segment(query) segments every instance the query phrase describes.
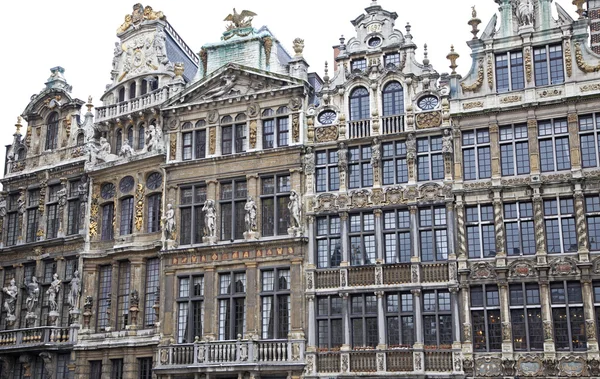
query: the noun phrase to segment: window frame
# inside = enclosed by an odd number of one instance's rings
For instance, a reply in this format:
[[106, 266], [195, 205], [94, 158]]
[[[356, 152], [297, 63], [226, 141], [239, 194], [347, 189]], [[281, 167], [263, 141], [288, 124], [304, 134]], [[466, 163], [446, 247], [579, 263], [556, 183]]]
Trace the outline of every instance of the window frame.
[[[378, 305], [377, 296], [374, 294], [359, 293], [350, 295], [348, 303], [349, 308], [349, 320], [352, 349], [375, 349], [378, 344]], [[355, 310], [355, 305], [360, 305], [360, 310]], [[374, 333], [372, 321], [375, 321], [375, 331]], [[374, 302], [374, 306], [369, 304]], [[356, 331], [355, 327], [359, 326]]]
[[[536, 86], [543, 86], [563, 84], [565, 82], [564, 63], [564, 56], [562, 44], [549, 44], [551, 45], [539, 46], [534, 47], [532, 52], [533, 56], [533, 63], [535, 83]], [[554, 56], [551, 56], [558, 51], [553, 51], [553, 49], [560, 49], [560, 57]], [[553, 78], [555, 73], [560, 73], [560, 77]], [[538, 52], [543, 50], [543, 59]], [[559, 65], [553, 67], [553, 63]], [[553, 70], [553, 68], [559, 68], [559, 70]]]
[[[518, 201], [516, 202], [511, 202], [503, 203], [503, 221], [506, 239], [506, 252], [508, 256], [534, 255], [536, 253], [537, 249], [535, 238], [535, 225], [533, 217], [533, 203], [530, 201]], [[513, 235], [510, 231], [512, 231], [512, 226], [509, 231], [508, 225], [516, 225], [516, 230], [518, 233], [518, 241], [516, 241], [519, 250], [515, 252], [513, 247], [512, 252], [510, 246], [515, 244], [512, 239]], [[526, 251], [525, 246], [525, 236], [531, 242], [533, 243], [533, 249], [530, 251]], [[506, 208], [515, 206], [514, 217], [510, 214], [514, 213]], [[522, 206], [528, 206], [529, 209], [524, 210]], [[524, 229], [524, 224], [528, 225], [525, 232]]]
[[[567, 119], [563, 118], [551, 119], [538, 121], [538, 133], [540, 164], [540, 170], [542, 173], [551, 172], [571, 170], [572, 164], [570, 154], [570, 149], [571, 145]], [[550, 128], [550, 133], [541, 131], [543, 127]], [[546, 160], [552, 158], [551, 168]], [[566, 150], [564, 145], [559, 145], [559, 142], [563, 143], [566, 139]], [[551, 147], [551, 153], [548, 146], [545, 144], [550, 141]], [[562, 150], [562, 155], [559, 156], [559, 146]], [[559, 164], [559, 158], [561, 158], [561, 162]], [[549, 156], [550, 152], [553, 156]]]
[[[262, 339], [287, 339], [291, 328], [291, 272], [289, 267], [278, 267], [276, 268], [260, 270], [260, 289], [261, 307], [260, 309], [262, 318], [261, 329], [261, 335]], [[265, 317], [266, 299], [271, 298], [270, 308], [272, 324], [264, 324], [268, 317]], [[265, 273], [273, 273], [273, 285], [272, 289], [265, 289]], [[287, 288], [282, 288], [282, 276], [287, 279]]]
[[[243, 338], [246, 330], [246, 305], [247, 277], [245, 271], [233, 271], [229, 272], [218, 272], [218, 284], [219, 286], [217, 299], [219, 308], [218, 315], [218, 338], [220, 341], [233, 340], [237, 339], [239, 333]], [[222, 293], [223, 287], [222, 277], [229, 275], [230, 279], [228, 293]], [[240, 292], [237, 288], [237, 280], [238, 276], [243, 276], [243, 282], [244, 290]], [[244, 310], [241, 315], [238, 310], [240, 299]], [[241, 316], [242, 329], [240, 333], [239, 326], [240, 318]], [[226, 308], [223, 315], [223, 304]], [[229, 326], [226, 325], [229, 321]]]
[[133, 234], [134, 230], [134, 216], [135, 200], [133, 196], [126, 196], [121, 198], [119, 202], [120, 219], [119, 228], [119, 234], [120, 236]]
[[351, 90], [348, 100], [349, 112], [350, 117], [350, 121], [357, 121], [370, 120], [371, 117], [370, 112], [370, 92], [365, 86], [359, 86]]
[[442, 180], [445, 178], [444, 159], [442, 151], [442, 135], [437, 135], [433, 136], [425, 136], [416, 139], [417, 150], [416, 153], [416, 168], [417, 182]]
[[325, 149], [323, 150], [319, 150], [315, 152], [315, 188], [316, 192], [320, 192], [339, 191], [340, 186], [340, 182], [338, 162], [339, 157], [338, 156], [337, 149]]
[[[494, 211], [492, 204], [478, 204], [465, 207], [465, 227], [467, 242], [468, 257], [471, 259], [486, 258], [494, 258], [497, 252], [495, 244], [496, 240], [495, 232]], [[475, 210], [477, 219], [470, 219], [470, 210]], [[477, 246], [474, 246], [473, 242], [477, 242]], [[486, 251], [490, 247], [493, 249]]]
[[[501, 321], [500, 300], [499, 289], [496, 285], [484, 284], [485, 285], [473, 286], [470, 287], [470, 297], [471, 301], [470, 308], [472, 322], [473, 352], [497, 352], [502, 351], [502, 340]], [[484, 330], [478, 333], [477, 328], [475, 313], [479, 313], [483, 315], [482, 321], [483, 321]], [[481, 292], [482, 304], [473, 305], [474, 291]], [[496, 292], [498, 303], [491, 303], [488, 293]], [[494, 341], [491, 342], [490, 327], [493, 323], [494, 327]], [[478, 343], [486, 345], [481, 348], [477, 348], [477, 339], [479, 335], [483, 342]], [[492, 321], [493, 317], [490, 318], [491, 311], [497, 317], [496, 322]]]
[[[587, 350], [587, 338], [585, 328], [585, 318], [583, 296], [581, 282], [577, 281], [559, 281], [550, 283], [550, 305], [552, 313], [552, 318], [554, 341], [556, 351], [566, 351], [570, 352], [577, 351], [583, 351]], [[558, 346], [560, 333], [558, 331], [558, 323], [555, 318], [560, 309], [564, 309], [564, 317], [566, 317], [566, 323], [564, 323], [567, 332], [568, 346], [562, 348]], [[574, 320], [571, 311], [580, 310], [580, 315], [581, 319], [579, 338], [578, 342], [583, 346], [578, 348], [574, 346], [573, 335], [576, 320]], [[555, 300], [554, 294], [556, 289], [561, 289], [564, 290], [564, 303]], [[578, 288], [581, 298], [581, 302], [575, 302], [572, 295], [569, 290], [571, 288]]]
[[[445, 207], [441, 206], [427, 206], [418, 208], [418, 229], [420, 253], [422, 262], [445, 262], [448, 258], [448, 224]], [[431, 232], [431, 241], [433, 249], [431, 255], [431, 260], [428, 255], [426, 258], [424, 253], [427, 249], [423, 249], [424, 238], [423, 233]], [[431, 210], [431, 225], [424, 225], [422, 221], [424, 217], [421, 212]], [[436, 224], [436, 211], [441, 211], [444, 217], [438, 220], [443, 220], [444, 224]], [[444, 231], [443, 235], [435, 232]], [[437, 250], [445, 248], [445, 252]], [[445, 241], [438, 241], [438, 239], [445, 239]]]
[[[314, 226], [315, 228], [315, 250], [317, 266], [319, 268], [332, 268], [339, 267], [343, 259], [342, 254], [342, 240], [342, 220], [340, 216], [336, 214], [326, 215], [316, 217]], [[323, 243], [319, 241], [325, 241], [327, 249], [326, 263], [321, 254], [325, 252], [319, 249]], [[320, 232], [321, 223], [327, 228], [326, 233], [322, 234]], [[331, 245], [334, 242], [337, 241], [337, 245]], [[331, 229], [336, 226], [337, 224], [337, 229]]]
[[[220, 182], [220, 198], [219, 202], [220, 208], [220, 221], [221, 225], [220, 236], [222, 241], [231, 241], [243, 239], [243, 234], [245, 231], [245, 211], [244, 207], [248, 197], [247, 181], [245, 179], [236, 179]], [[225, 198], [225, 193], [224, 186], [231, 184], [231, 198]], [[231, 206], [231, 214], [226, 216], [225, 212], [226, 206]], [[229, 235], [227, 235], [228, 228], [226, 226], [228, 221], [230, 222], [229, 229]], [[238, 189], [238, 186], [242, 186], [244, 190]], [[239, 191], [243, 191], [243, 195], [237, 192]]]
[[[383, 250], [386, 264], [406, 263], [410, 263], [413, 253], [413, 249], [410, 216], [410, 212], [408, 208], [397, 208], [383, 211], [383, 223], [382, 227], [383, 231], [383, 236], [382, 241], [384, 245]], [[393, 215], [393, 226], [388, 218], [388, 215]], [[408, 247], [407, 254], [401, 246]], [[402, 212], [402, 222], [400, 217]]]
[[[492, 175], [491, 164], [491, 140], [489, 130], [487, 127], [468, 130], [462, 132], [462, 143], [463, 177], [465, 181], [476, 180], [490, 179]], [[467, 165], [467, 157], [466, 153], [473, 151], [472, 158], [468, 160], [471, 164]], [[468, 142], [470, 134], [473, 136], [471, 140], [473, 142]], [[485, 133], [481, 135], [482, 140], [480, 143], [480, 133]]]
[[[356, 266], [373, 265], [377, 263], [377, 250], [376, 235], [375, 216], [374, 212], [364, 212], [350, 213], [347, 218], [347, 233], [350, 262], [350, 266]], [[358, 229], [354, 228], [358, 225]]]
[[106, 331], [106, 328], [110, 326], [110, 319], [107, 314], [107, 310], [109, 306], [111, 299], [112, 266], [113, 265], [100, 265], [98, 268], [98, 273], [97, 304], [98, 310], [96, 316], [96, 328], [97, 332], [101, 332]]
[[[495, 54], [494, 60], [495, 62], [496, 86], [497, 92], [500, 93], [521, 90], [525, 89], [524, 58], [523, 51], [517, 50]], [[506, 62], [506, 66], [500, 64], [501, 61]], [[500, 83], [506, 81], [506, 85]], [[506, 73], [502, 72], [506, 69]], [[504, 59], [498, 59], [500, 58], [506, 58]]]
[[41, 217], [41, 213], [39, 209], [40, 204], [39, 203], [42, 195], [41, 192], [42, 189], [38, 187], [27, 190], [26, 222], [27, 222], [25, 243], [29, 243], [37, 241], [37, 232], [39, 228], [39, 224]]
[[[452, 296], [448, 290], [435, 289], [433, 290], [423, 290], [422, 293], [423, 315], [423, 340], [425, 346], [447, 349], [451, 349], [454, 338], [452, 325], [453, 321], [452, 317], [451, 296]], [[426, 333], [426, 321], [427, 317], [435, 317], [435, 343], [427, 344], [428, 333]], [[432, 310], [426, 307], [426, 298], [429, 295], [434, 295], [434, 309]], [[441, 302], [441, 295], [447, 295], [447, 301]], [[442, 340], [443, 338], [442, 334], [444, 334], [448, 340]], [[445, 333], [441, 333], [443, 325], [445, 329]], [[442, 316], [446, 320], [442, 321]], [[448, 334], [448, 326], [449, 328], [449, 337]]]
[[[538, 283], [514, 283], [509, 285], [509, 308], [510, 320], [512, 327], [512, 343], [514, 351], [544, 351], [543, 319], [542, 319], [541, 294]], [[532, 337], [531, 333], [532, 327], [532, 322], [529, 318], [533, 315], [529, 313], [532, 310], [537, 310], [539, 315], [539, 321], [538, 330], [540, 333], [537, 347], [533, 347]], [[515, 320], [515, 316], [518, 312], [522, 312], [522, 317], [524, 328], [524, 332], [525, 348], [517, 348], [517, 338], [523, 338], [522, 334], [515, 330], [515, 325], [519, 325]], [[514, 299], [512, 293], [517, 291], [521, 291], [522, 304], [518, 304]], [[530, 296], [529, 291], [537, 290], [537, 304], [534, 295]]]
[[[317, 336], [317, 346], [320, 351], [339, 351], [344, 342], [344, 319], [343, 302], [342, 298], [337, 295], [326, 295], [315, 298], [317, 308], [315, 313]], [[321, 308], [321, 302], [326, 303], [326, 309]], [[334, 301], [337, 304], [333, 305]], [[339, 313], [336, 312], [339, 308]]]
[[46, 132], [45, 151], [58, 149], [58, 143], [59, 123], [60, 121], [58, 112], [52, 112], [48, 117], [46, 122], [47, 122]]
[[370, 145], [360, 145], [358, 146], [352, 146], [348, 148], [348, 188], [352, 189], [373, 187], [374, 183], [374, 169], [371, 163], [372, 149]]
[[[500, 156], [501, 176], [505, 177], [510, 176], [527, 175], [531, 172], [529, 152], [529, 141], [527, 124], [515, 124], [513, 125], [506, 125], [500, 126], [499, 131]], [[526, 146], [525, 155], [522, 154], [524, 144]], [[510, 130], [510, 134], [504, 132]], [[517, 127], [520, 134], [517, 134]], [[525, 135], [523, 138], [523, 130]]]
[[[542, 204], [543, 208], [544, 226], [544, 232], [546, 236], [546, 250], [548, 254], [561, 254], [576, 253], [578, 249], [575, 214], [575, 202], [573, 198], [567, 197], [554, 197], [550, 198], [544, 198]], [[558, 230], [558, 239], [560, 242], [560, 251], [551, 251], [550, 244], [552, 240], [551, 236], [556, 236], [556, 230], [549, 233], [549, 228], [548, 221], [557, 221], [557, 225], [555, 226]], [[548, 204], [553, 201], [556, 202], [556, 214], [547, 214], [548, 208], [554, 209], [555, 208]], [[565, 233], [569, 234], [572, 242], [569, 249], [565, 249], [565, 243], [567, 242], [565, 238]], [[567, 225], [572, 229], [565, 232], [565, 226], [564, 221], [568, 221], [570, 225]], [[564, 211], [563, 206], [570, 208], [573, 212]], [[570, 206], [567, 202], [571, 202]], [[566, 201], [565, 205], [562, 204]]]
[[[177, 296], [175, 300], [177, 307], [177, 343], [190, 343], [194, 342], [196, 337], [202, 338], [204, 329], [205, 285], [203, 274], [192, 274], [188, 275], [178, 276], [178, 285]], [[182, 330], [182, 321], [185, 322], [185, 326]], [[184, 307], [186, 315], [182, 315]], [[197, 292], [196, 285], [200, 286]]]
[[408, 171], [407, 154], [406, 141], [394, 141], [382, 143], [382, 185], [404, 184], [408, 183]]
[[[287, 229], [290, 227], [290, 213], [288, 207], [289, 200], [291, 192], [291, 176], [288, 174], [277, 174], [275, 175], [261, 177], [261, 193], [260, 197], [261, 207], [261, 231], [263, 237], [270, 237], [288, 235]], [[269, 180], [273, 180], [272, 193], [269, 193], [266, 186]], [[287, 184], [280, 183], [283, 179]], [[272, 209], [268, 210], [271, 203]]]
[[[203, 242], [204, 232], [204, 218], [202, 210], [207, 200], [207, 187], [205, 183], [196, 184], [181, 186], [179, 190], [180, 194], [179, 208], [180, 226], [179, 241], [180, 245], [191, 245]], [[191, 191], [191, 202], [187, 202], [184, 197], [186, 191]], [[189, 221], [184, 219], [189, 211]], [[189, 242], [187, 237], [189, 234]]]

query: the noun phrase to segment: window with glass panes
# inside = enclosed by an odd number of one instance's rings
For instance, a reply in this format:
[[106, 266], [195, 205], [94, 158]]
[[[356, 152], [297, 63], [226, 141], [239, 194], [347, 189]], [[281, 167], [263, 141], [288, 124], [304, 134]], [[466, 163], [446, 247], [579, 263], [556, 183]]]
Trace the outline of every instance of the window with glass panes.
[[220, 185], [220, 200], [221, 216], [220, 220], [221, 224], [221, 240], [229, 240], [242, 239], [245, 228], [245, 206], [247, 195], [247, 184], [245, 180], [235, 180], [230, 182], [222, 182]]
[[538, 121], [538, 133], [541, 167], [542, 172], [558, 171], [571, 169], [569, 140], [567, 119], [557, 119], [555, 120]]
[[288, 207], [291, 187], [289, 175], [276, 175], [274, 176], [261, 178], [262, 189], [261, 200], [262, 236], [287, 235], [287, 230], [289, 226], [290, 215]]
[[386, 302], [386, 308], [385, 313], [386, 317], [387, 337], [388, 348], [403, 347], [411, 348], [415, 341], [415, 325], [413, 301], [413, 295], [409, 292], [400, 292], [398, 293], [388, 293], [385, 298]]
[[144, 148], [145, 144], [145, 124], [143, 123], [139, 125], [138, 130], [137, 146], [137, 150], [141, 150]]
[[132, 196], [121, 199], [120, 204], [120, 235], [127, 235], [133, 233], [133, 224], [134, 202], [134, 198]]
[[322, 268], [339, 267], [342, 260], [341, 245], [341, 221], [339, 215], [332, 215], [328, 216], [316, 217], [316, 234], [317, 260], [318, 268]]
[[421, 258], [422, 261], [443, 261], [447, 260], [448, 252], [447, 227], [446, 212], [445, 207], [427, 207], [418, 209], [419, 219], [419, 238]]
[[67, 224], [67, 235], [78, 234], [80, 225], [81, 217], [81, 201], [79, 191], [79, 180], [77, 180], [68, 182], [68, 194], [67, 205], [68, 209]]
[[575, 225], [574, 210], [574, 202], [572, 198], [556, 198], [552, 199], [545, 199], [543, 202], [544, 218], [546, 237], [546, 245], [548, 253], [559, 253], [576, 252], [578, 248]]
[[36, 189], [28, 191], [27, 207], [26, 216], [27, 214], [26, 242], [32, 242], [36, 241], [36, 233], [37, 233], [40, 215], [39, 209], [40, 189]]
[[7, 229], [6, 236], [7, 246], [15, 245], [17, 242], [19, 236], [21, 236], [21, 230], [22, 226], [18, 223], [19, 215], [18, 210], [19, 206], [18, 202], [19, 196], [18, 192], [17, 193], [9, 194], [7, 204]]
[[365, 71], [367, 66], [367, 62], [366, 59], [356, 59], [351, 62], [351, 71], [354, 72], [355, 70], [364, 71]]
[[596, 337], [599, 341], [600, 339], [600, 327], [597, 326], [600, 325], [600, 281], [594, 281], [593, 284], [593, 290], [595, 315], [596, 327]]
[[369, 119], [370, 117], [370, 100], [369, 91], [364, 87], [358, 87], [351, 92], [349, 100], [350, 120], [353, 121]]
[[496, 256], [495, 237], [494, 218], [493, 205], [476, 205], [476, 206], [465, 207], [466, 215], [467, 246], [469, 254], [469, 258], [487, 258]]
[[59, 130], [58, 126], [59, 122], [59, 117], [57, 112], [52, 112], [48, 118], [47, 121], [45, 150], [52, 150], [58, 148], [58, 134]]
[[[182, 127], [183, 132], [182, 135], [182, 160], [200, 159], [206, 157], [206, 122], [205, 120], [198, 120], [193, 127], [191, 122], [186, 122]], [[194, 130], [189, 130], [193, 128]]]
[[349, 244], [351, 265], [355, 266], [375, 264], [376, 260], [375, 226], [374, 214], [365, 212], [363, 213], [349, 215], [348, 220]]
[[417, 138], [417, 177], [418, 181], [440, 180], [444, 178], [444, 161], [442, 153], [442, 136], [430, 136], [432, 137]]
[[504, 225], [505, 230], [507, 255], [511, 256], [528, 255], [535, 254], [536, 250], [533, 214], [533, 206], [531, 202], [518, 202], [516, 203], [507, 203], [503, 205]]
[[519, 124], [512, 126], [500, 126], [500, 136], [501, 171], [502, 176], [509, 176], [526, 174], [530, 174], [530, 165], [529, 148], [527, 128], [527, 124]]
[[324, 150], [316, 152], [316, 167], [315, 171], [316, 185], [316, 192], [336, 191], [339, 190], [340, 182], [339, 178], [338, 159], [337, 150]]
[[350, 296], [350, 319], [352, 344], [353, 348], [361, 348], [368, 347], [375, 348], [378, 343], [377, 307], [377, 297], [373, 294], [360, 294]]
[[147, 196], [147, 211], [146, 228], [148, 233], [151, 233], [160, 231], [161, 211], [162, 200], [161, 193], [155, 193]]
[[357, 146], [348, 148], [349, 158], [348, 170], [349, 172], [349, 188], [373, 187], [373, 169], [371, 163], [371, 154], [372, 152], [370, 144], [363, 146]]
[[556, 282], [550, 284], [550, 288], [552, 315], [554, 330], [554, 335], [555, 347], [557, 351], [578, 351], [587, 349], [587, 343], [585, 329], [585, 322], [581, 284], [580, 282]]
[[533, 50], [535, 81], [536, 86], [541, 86], [553, 84], [560, 84], [564, 82], [564, 70], [562, 46], [560, 45], [537, 47]]
[[117, 308], [116, 307], [117, 321], [117, 330], [125, 330], [125, 329], [129, 322], [129, 302], [131, 275], [131, 266], [129, 261], [124, 261], [120, 262], [119, 261], [118, 270]]
[[284, 106], [277, 109], [278, 110], [274, 113], [272, 109], [265, 109], [262, 114], [263, 120], [263, 149], [268, 149], [278, 147], [287, 146], [289, 143], [289, 108]]
[[70, 354], [57, 354], [56, 358], [57, 362], [56, 374], [56, 378], [67, 378], [69, 373], [68, 366], [70, 359]]
[[98, 306], [98, 310], [96, 315], [97, 319], [97, 331], [105, 331], [106, 327], [108, 327], [109, 318], [107, 312], [111, 297], [111, 288], [112, 266], [110, 265], [99, 266], [98, 298], [97, 302]]
[[600, 150], [600, 115], [596, 114], [580, 116], [578, 121], [579, 127], [580, 146], [581, 154], [581, 162], [583, 168], [596, 167], [600, 161], [598, 154]]
[[[41, 278], [38, 278], [40, 283], [40, 293], [41, 323], [45, 326], [49, 326], [50, 324], [48, 317], [48, 314], [50, 310], [50, 306], [48, 300], [49, 295], [47, 292], [53, 280], [53, 276], [57, 271], [57, 265], [56, 261], [52, 260], [43, 261], [43, 274]], [[34, 268], [25, 267], [25, 270], [33, 270], [29, 273], [25, 273], [26, 277], [33, 273]], [[55, 297], [57, 303], [60, 294]], [[24, 309], [22, 312], [22, 316], [26, 313]]]
[[316, 318], [317, 324], [318, 348], [323, 351], [330, 350], [338, 350], [342, 345], [344, 340], [343, 331], [343, 302], [341, 297], [337, 295], [323, 296], [317, 297], [317, 313]]
[[496, 54], [495, 58], [496, 64], [496, 86], [498, 92], [503, 92], [523, 89], [525, 85], [524, 74], [523, 54], [520, 50], [519, 51], [511, 52]]
[[594, 195], [592, 196], [586, 196], [585, 201], [585, 207], [587, 226], [589, 250], [594, 251], [600, 250], [600, 195]]
[[146, 261], [146, 270], [145, 293], [145, 299], [144, 322], [146, 327], [150, 327], [155, 325], [156, 317], [154, 306], [157, 300], [157, 296], [159, 292], [160, 258], [151, 258]]
[[230, 340], [237, 339], [239, 335], [244, 335], [245, 331], [246, 319], [245, 297], [246, 297], [246, 273], [222, 273], [218, 275], [219, 279], [219, 294], [218, 298], [219, 314], [218, 324], [219, 332], [219, 340]]
[[519, 283], [517, 284], [511, 284], [509, 288], [509, 301], [512, 330], [513, 345], [514, 351], [538, 351], [543, 350], [543, 344], [544, 340], [539, 285], [536, 283]]
[[384, 117], [386, 116], [399, 115], [404, 113], [404, 99], [403, 88], [401, 84], [397, 81], [393, 81], [385, 85], [382, 92], [383, 108], [382, 107]]
[[123, 379], [124, 363], [123, 359], [112, 359], [110, 360], [111, 364], [111, 374], [110, 378], [113, 379]]
[[190, 275], [192, 276], [179, 277], [179, 286], [177, 302], [178, 311], [177, 320], [177, 339], [178, 343], [192, 343], [196, 337], [202, 338], [204, 315], [204, 277], [201, 275]]
[[398, 142], [382, 143], [382, 169], [383, 175], [382, 179], [384, 185], [407, 183], [408, 179], [407, 154], [405, 141], [396, 141]]
[[279, 268], [271, 270], [265, 270], [261, 271], [261, 304], [262, 326], [262, 339], [287, 339], [289, 331], [291, 310], [290, 293], [291, 286], [290, 281], [290, 272], [289, 268]]
[[471, 306], [473, 349], [475, 351], [501, 351], [502, 341], [501, 323], [499, 294], [497, 286], [493, 285], [485, 285], [481, 286], [474, 286], [470, 288]]
[[95, 361], [89, 361], [90, 365], [90, 374], [89, 379], [102, 379], [102, 360], [97, 360]]
[[449, 291], [439, 290], [423, 291], [422, 295], [423, 299], [423, 321], [424, 343], [427, 346], [434, 347], [450, 348], [453, 342], [452, 329], [452, 321], [450, 295]]
[[62, 185], [54, 185], [48, 187], [48, 195], [46, 205], [46, 213], [47, 221], [46, 234], [46, 238], [56, 238], [58, 234], [59, 224], [59, 207], [58, 203], [59, 199], [59, 191], [62, 187]]
[[123, 133], [122, 129], [117, 129], [117, 131], [115, 137], [115, 149], [114, 153], [119, 155], [122, 147], [123, 139]]
[[138, 379], [152, 379], [152, 366], [153, 358], [151, 357], [146, 357], [144, 358], [138, 358]]
[[396, 263], [406, 263], [410, 262], [412, 254], [411, 248], [410, 215], [408, 209], [397, 209], [383, 212], [383, 232], [384, 246], [385, 262], [389, 264]]
[[102, 206], [102, 221], [101, 228], [102, 226], [101, 236], [101, 240], [112, 240], [114, 237], [114, 203], [107, 203]]
[[489, 129], [485, 128], [486, 129], [480, 129], [465, 131], [462, 134], [463, 171], [464, 171], [464, 180], [473, 180], [489, 178], [491, 177], [491, 155]]
[[384, 55], [384, 64], [386, 68], [391, 66], [391, 67], [395, 68], [400, 66], [400, 54], [398, 53], [392, 53]]
[[228, 154], [244, 152], [246, 147], [245, 145], [246, 135], [246, 115], [240, 114], [235, 117], [235, 123], [231, 116], [226, 116], [221, 119], [221, 129], [222, 133], [221, 137], [221, 151], [222, 155], [228, 155]]
[[206, 200], [206, 187], [203, 183], [198, 185], [188, 186], [180, 188], [181, 199], [179, 208], [180, 212], [180, 244], [183, 245], [201, 243], [204, 231], [204, 214], [202, 210]]

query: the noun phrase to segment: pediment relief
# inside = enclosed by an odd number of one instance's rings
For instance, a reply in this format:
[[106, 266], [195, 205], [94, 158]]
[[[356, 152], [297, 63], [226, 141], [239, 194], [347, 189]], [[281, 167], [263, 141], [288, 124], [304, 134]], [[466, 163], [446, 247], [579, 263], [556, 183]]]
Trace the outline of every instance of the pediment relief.
[[560, 258], [555, 258], [550, 261], [550, 275], [555, 276], [577, 275], [581, 272], [577, 266], [577, 262], [572, 258], [566, 257], [558, 257]]
[[487, 262], [479, 262], [471, 265], [470, 272], [470, 279], [476, 280], [479, 279], [496, 279], [496, 274], [494, 266]]
[[509, 272], [509, 277], [514, 278], [518, 278], [537, 277], [538, 275], [537, 271], [534, 266], [534, 262], [529, 260], [520, 259], [513, 262], [508, 266]]
[[74, 105], [80, 106], [84, 104], [84, 102], [78, 99], [74, 99], [65, 91], [54, 89], [48, 89], [31, 96], [30, 102], [22, 114], [27, 116], [34, 114], [41, 116], [52, 111], [57, 111], [66, 105]]

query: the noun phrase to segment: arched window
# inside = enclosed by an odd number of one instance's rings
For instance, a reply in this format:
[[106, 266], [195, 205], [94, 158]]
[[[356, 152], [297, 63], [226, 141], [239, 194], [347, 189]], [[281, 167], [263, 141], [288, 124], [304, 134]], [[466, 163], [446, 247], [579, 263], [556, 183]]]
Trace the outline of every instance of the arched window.
[[143, 79], [141, 85], [141, 91], [140, 95], [145, 95], [148, 91], [148, 81], [145, 79]]
[[149, 79], [148, 80], [148, 81], [150, 85], [150, 90], [153, 91], [158, 89], [158, 83], [159, 85], [158, 78], [159, 77], [154, 77]]
[[47, 124], [46, 141], [45, 150], [52, 150], [57, 148], [58, 138], [58, 113], [53, 111], [48, 118]]
[[122, 102], [125, 101], [125, 89], [126, 88], [122, 87], [119, 89], [118, 96], [118, 102]]
[[133, 195], [122, 199], [120, 203], [120, 235], [127, 235], [133, 233], [133, 222], [134, 204], [134, 200]]
[[133, 81], [130, 85], [129, 98], [132, 99], [136, 97], [136, 83], [134, 82]]
[[76, 142], [77, 146], [82, 146], [84, 143], [84, 135], [83, 133], [79, 133], [77, 136]]
[[145, 125], [141, 123], [138, 129], [138, 133], [137, 148], [138, 150], [142, 150], [144, 148], [145, 144]]
[[133, 126], [130, 126], [127, 131], [127, 137], [129, 145], [132, 147], [134, 146], [133, 142], [134, 135]]
[[350, 95], [350, 120], [362, 120], [370, 118], [370, 114], [369, 93], [367, 89], [363, 87], [360, 87], [353, 90]]
[[403, 89], [400, 83], [393, 81], [385, 86], [383, 90], [383, 116], [399, 115], [404, 113], [404, 102]]
[[16, 152], [15, 156], [15, 160], [19, 161], [24, 159], [26, 154], [25, 155], [26, 150], [23, 148], [19, 148]]
[[122, 129], [118, 129], [116, 133], [115, 142], [115, 154], [119, 154], [120, 150], [121, 151], [123, 136]]
[[149, 233], [156, 232], [160, 230], [161, 204], [161, 193], [156, 193], [147, 197], [147, 208], [148, 212], [147, 223], [147, 232]]

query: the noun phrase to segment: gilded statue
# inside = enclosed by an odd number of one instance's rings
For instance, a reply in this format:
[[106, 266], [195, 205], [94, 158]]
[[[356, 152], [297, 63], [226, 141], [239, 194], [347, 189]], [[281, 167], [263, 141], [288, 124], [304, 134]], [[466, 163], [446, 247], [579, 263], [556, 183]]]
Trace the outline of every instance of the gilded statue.
[[234, 7], [233, 13], [229, 15], [223, 20], [232, 22], [227, 26], [227, 30], [231, 30], [234, 29], [251, 27], [253, 16], [257, 15], [253, 12], [244, 9], [241, 13], [237, 13], [236, 9]]
[[145, 21], [146, 20], [155, 20], [160, 19], [158, 20], [163, 20], [166, 18], [161, 10], [156, 12], [154, 11], [153, 10], [151, 6], [146, 6], [144, 9], [143, 13]]
[[132, 23], [132, 16], [129, 14], [128, 13], [125, 17], [124, 22], [117, 30], [117, 34], [123, 33], [131, 27]]

